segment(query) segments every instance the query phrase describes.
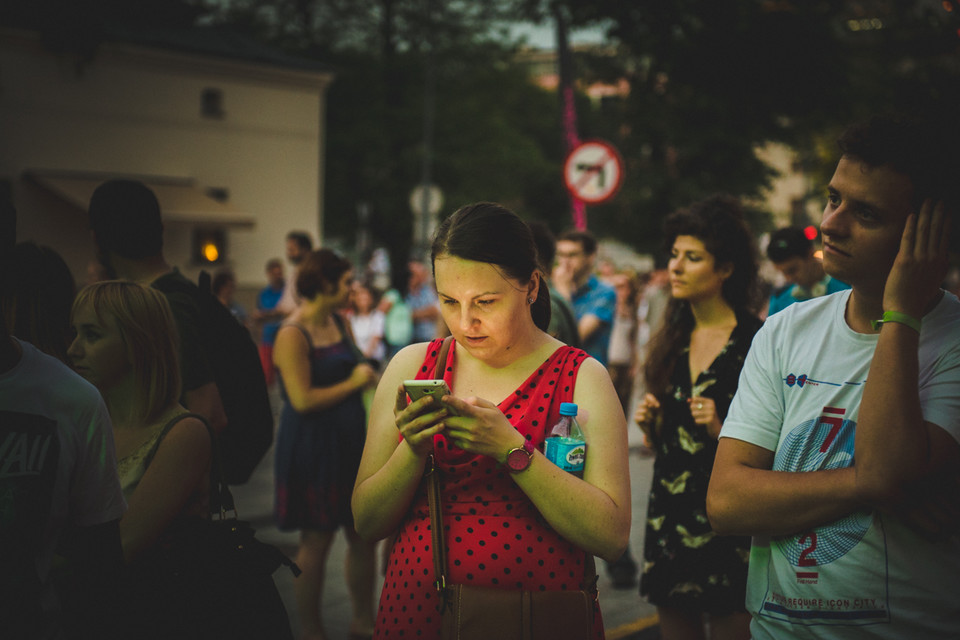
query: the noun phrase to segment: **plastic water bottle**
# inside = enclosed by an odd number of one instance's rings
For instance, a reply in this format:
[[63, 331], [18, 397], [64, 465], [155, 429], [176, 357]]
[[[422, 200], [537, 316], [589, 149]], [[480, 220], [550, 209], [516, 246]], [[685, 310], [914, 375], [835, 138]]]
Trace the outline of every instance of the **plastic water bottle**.
[[546, 458], [561, 468], [579, 477], [583, 476], [586, 453], [586, 442], [576, 418], [578, 411], [578, 406], [574, 403], [561, 403], [559, 412], [561, 417], [545, 439], [544, 451]]

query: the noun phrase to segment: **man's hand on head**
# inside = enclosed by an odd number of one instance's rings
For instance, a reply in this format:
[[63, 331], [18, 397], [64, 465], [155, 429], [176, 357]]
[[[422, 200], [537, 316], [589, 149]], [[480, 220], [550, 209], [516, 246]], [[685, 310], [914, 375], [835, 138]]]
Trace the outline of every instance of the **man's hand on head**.
[[922, 317], [937, 294], [949, 268], [948, 243], [951, 220], [942, 201], [934, 203], [931, 199], [926, 199], [919, 212], [908, 216], [901, 239], [900, 248], [886, 282], [883, 300], [883, 310], [905, 313], [917, 319]]

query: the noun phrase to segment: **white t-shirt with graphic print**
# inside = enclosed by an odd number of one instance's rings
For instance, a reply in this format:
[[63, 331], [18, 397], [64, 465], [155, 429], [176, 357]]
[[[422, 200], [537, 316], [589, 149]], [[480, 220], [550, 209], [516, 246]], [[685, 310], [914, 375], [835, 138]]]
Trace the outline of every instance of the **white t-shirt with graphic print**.
[[[858, 511], [826, 526], [784, 537], [753, 537], [749, 569], [747, 608], [753, 615], [752, 638], [960, 638], [960, 538], [934, 544], [918, 536], [893, 515]], [[753, 342], [720, 437], [736, 438], [775, 452], [773, 470], [798, 472], [847, 467], [853, 465], [854, 439], [861, 398], [878, 338], [876, 334], [857, 334], [845, 323], [844, 314], [850, 291], [844, 291], [797, 304], [768, 318]], [[960, 302], [949, 292], [923, 320], [919, 351], [920, 402], [925, 420], [938, 425], [960, 442]]]

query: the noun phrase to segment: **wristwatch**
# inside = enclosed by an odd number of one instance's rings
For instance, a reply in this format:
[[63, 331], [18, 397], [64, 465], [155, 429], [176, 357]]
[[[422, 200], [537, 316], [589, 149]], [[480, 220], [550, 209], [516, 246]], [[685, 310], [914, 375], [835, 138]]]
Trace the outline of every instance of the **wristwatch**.
[[507, 454], [506, 459], [504, 464], [509, 472], [514, 473], [520, 472], [528, 468], [531, 462], [535, 448], [532, 441], [525, 439], [522, 446], [510, 450]]

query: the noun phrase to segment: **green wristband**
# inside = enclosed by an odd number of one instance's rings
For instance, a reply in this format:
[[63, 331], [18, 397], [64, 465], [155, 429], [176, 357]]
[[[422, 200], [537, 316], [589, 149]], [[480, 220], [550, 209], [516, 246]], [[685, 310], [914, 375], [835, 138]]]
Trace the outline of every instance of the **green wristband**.
[[899, 323], [908, 326], [920, 334], [921, 328], [921, 321], [905, 313], [897, 311], [885, 311], [880, 319], [872, 321], [873, 328], [878, 331], [882, 325], [889, 322]]

